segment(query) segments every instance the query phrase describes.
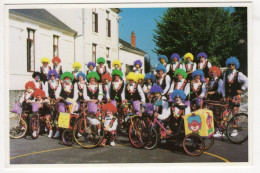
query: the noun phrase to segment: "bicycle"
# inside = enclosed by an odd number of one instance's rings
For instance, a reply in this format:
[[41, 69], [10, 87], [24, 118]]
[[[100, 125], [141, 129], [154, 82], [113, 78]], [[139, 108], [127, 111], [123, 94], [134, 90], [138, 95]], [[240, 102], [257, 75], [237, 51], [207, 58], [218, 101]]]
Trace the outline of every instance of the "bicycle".
[[226, 135], [229, 141], [233, 143], [238, 144], [245, 142], [248, 138], [248, 115], [245, 113], [235, 113], [235, 112], [234, 108], [240, 106], [240, 104], [236, 103], [225, 103], [218, 101], [208, 100], [204, 100], [204, 107], [213, 111], [214, 119], [215, 123], [218, 127], [221, 133]]

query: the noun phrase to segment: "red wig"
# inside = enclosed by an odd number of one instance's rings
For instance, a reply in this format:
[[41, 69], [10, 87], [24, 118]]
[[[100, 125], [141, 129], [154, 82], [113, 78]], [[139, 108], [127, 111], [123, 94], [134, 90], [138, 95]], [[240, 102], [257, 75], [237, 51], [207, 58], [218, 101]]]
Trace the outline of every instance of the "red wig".
[[37, 96], [42, 96], [40, 97], [45, 98], [45, 93], [42, 89], [38, 89], [34, 91], [34, 95], [35, 99]]
[[102, 81], [107, 80], [110, 82], [112, 81], [112, 78], [110, 74], [108, 73], [104, 73], [106, 74], [102, 75]]
[[35, 83], [32, 81], [28, 81], [25, 85], [25, 89], [28, 90], [26, 89], [30, 88], [34, 90], [36, 89]]
[[117, 108], [111, 103], [106, 103], [108, 104], [104, 104], [102, 107], [102, 111], [105, 112], [109, 110], [112, 111], [113, 115], [114, 114], [117, 112]]
[[213, 77], [212, 76], [211, 73], [212, 71], [216, 71], [217, 77], [220, 77], [221, 73], [221, 72], [220, 68], [216, 66], [212, 66], [209, 70], [208, 74], [209, 72], [209, 76]]
[[60, 58], [56, 56], [56, 58], [55, 56], [52, 60], [52, 62], [53, 64], [55, 60], [56, 61], [60, 63], [61, 62]]

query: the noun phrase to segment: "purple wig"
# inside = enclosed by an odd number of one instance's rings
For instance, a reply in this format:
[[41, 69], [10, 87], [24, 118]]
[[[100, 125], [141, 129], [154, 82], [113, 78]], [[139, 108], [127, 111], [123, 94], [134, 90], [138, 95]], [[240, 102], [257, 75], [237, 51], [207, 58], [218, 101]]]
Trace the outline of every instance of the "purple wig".
[[151, 88], [149, 93], [163, 93], [163, 88], [162, 90], [161, 86], [155, 84], [155, 86], [154, 84], [152, 88]]
[[173, 60], [175, 58], [177, 58], [179, 62], [180, 58], [180, 55], [177, 53], [173, 53], [175, 54], [172, 54], [170, 59]]
[[201, 57], [205, 57], [203, 58], [207, 59], [207, 57], [206, 53], [202, 52], [200, 52], [197, 56], [198, 61], [200, 58]]
[[136, 64], [139, 64], [140, 68], [142, 67], [142, 62], [140, 60], [136, 60], [135, 62], [134, 60], [134, 66], [136, 66]]
[[90, 61], [87, 65], [88, 69], [90, 65], [92, 65], [94, 69], [96, 67], [95, 63], [91, 62]]
[[53, 74], [55, 75], [55, 79], [56, 79], [60, 76], [59, 75], [56, 71], [57, 70], [50, 70], [48, 73], [48, 79], [50, 80], [51, 79], [50, 75]]

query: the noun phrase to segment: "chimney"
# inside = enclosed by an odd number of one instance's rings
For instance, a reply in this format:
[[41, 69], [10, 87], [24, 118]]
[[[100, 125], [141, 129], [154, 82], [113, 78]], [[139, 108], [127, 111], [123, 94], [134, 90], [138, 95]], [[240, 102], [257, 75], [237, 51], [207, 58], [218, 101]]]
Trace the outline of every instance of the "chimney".
[[132, 31], [131, 36], [131, 45], [134, 47], [136, 47], [136, 38], [135, 33], [136, 32]]

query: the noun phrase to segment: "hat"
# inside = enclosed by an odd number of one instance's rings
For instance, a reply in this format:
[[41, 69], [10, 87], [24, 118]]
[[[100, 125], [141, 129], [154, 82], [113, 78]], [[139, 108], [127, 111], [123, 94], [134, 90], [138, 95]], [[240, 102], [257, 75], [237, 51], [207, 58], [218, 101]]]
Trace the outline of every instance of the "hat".
[[155, 76], [153, 74], [149, 73], [147, 74], [146, 74], [144, 79], [145, 79], [146, 82], [149, 78], [152, 82], [155, 82]]
[[167, 56], [163, 55], [159, 55], [158, 58], [159, 62], [161, 58], [165, 59], [166, 62], [168, 62], [168, 60]]
[[87, 80], [90, 80], [90, 78], [95, 78], [96, 80], [100, 80], [100, 78], [97, 72], [91, 71], [93, 72], [88, 73], [87, 78]]
[[128, 72], [130, 73], [126, 76], [126, 80], [128, 81], [131, 80], [135, 80], [133, 81], [137, 82], [137, 75], [133, 72]]
[[141, 60], [138, 60], [134, 61], [134, 66], [136, 66], [136, 64], [139, 64], [140, 67], [142, 67], [142, 61]]
[[108, 73], [104, 73], [106, 74], [102, 75], [102, 81], [107, 80], [110, 82], [111, 80], [112, 82], [112, 78], [110, 74]]
[[74, 79], [74, 78], [73, 74], [69, 72], [66, 72], [61, 75], [61, 80], [64, 80], [65, 77], [69, 77], [71, 80], [72, 82]]
[[114, 60], [112, 64], [113, 67], [115, 67], [116, 63], [120, 68], [121, 66], [121, 62], [118, 60]]
[[163, 93], [163, 89], [161, 88], [162, 87], [156, 84], [154, 84], [150, 90], [149, 93]]
[[123, 74], [121, 70], [115, 69], [112, 71], [112, 76], [116, 75], [120, 76], [121, 79], [123, 75]]
[[40, 81], [46, 81], [47, 79], [47, 77], [41, 73], [39, 72], [34, 72], [32, 75], [33, 79], [34, 78], [38, 75], [40, 76]]
[[96, 67], [95, 63], [91, 62], [90, 61], [87, 65], [88, 69], [90, 65], [92, 65], [94, 69]]
[[74, 70], [77, 66], [79, 68], [80, 70], [82, 66], [81, 65], [79, 62], [75, 62], [73, 65]]
[[79, 73], [78, 73], [76, 77], [77, 77], [78, 80], [80, 76], [82, 76], [84, 81], [86, 78], [86, 77], [85, 73], [81, 72]]
[[98, 65], [100, 63], [106, 64], [105, 63], [105, 59], [103, 57], [99, 57], [97, 60]]
[[164, 73], [166, 73], [166, 67], [162, 64], [158, 64], [156, 68], [156, 72], [157, 71], [163, 70]]
[[211, 66], [213, 67], [209, 68], [209, 73], [208, 71], [209, 76], [213, 77], [211, 75], [212, 70], [213, 71], [216, 71], [217, 75], [217, 77], [220, 77], [221, 73], [221, 72], [220, 68], [216, 66]]
[[26, 89], [30, 88], [34, 90], [36, 89], [35, 83], [32, 81], [28, 81], [25, 85], [25, 89], [28, 90]]
[[53, 64], [55, 60], [56, 61], [59, 63], [61, 62], [60, 58], [56, 56], [56, 58], [55, 56], [52, 60], [52, 62]]
[[204, 72], [202, 70], [198, 69], [199, 70], [195, 70], [192, 74], [192, 77], [194, 80], [195, 76], [200, 75], [201, 79], [204, 78]]
[[187, 61], [187, 58], [190, 58], [192, 62], [194, 59], [194, 58], [193, 54], [188, 52], [188, 54], [187, 52], [184, 56], [184, 61], [188, 62]]
[[48, 79], [50, 80], [51, 79], [50, 75], [53, 74], [55, 75], [55, 79], [56, 79], [60, 76], [59, 75], [56, 71], [57, 70], [50, 70], [48, 73]]
[[175, 54], [172, 54], [170, 59], [173, 60], [175, 58], [177, 58], [179, 62], [180, 58], [180, 55], [177, 53], [173, 53]]
[[239, 60], [235, 57], [229, 57], [226, 61], [225, 63], [228, 68], [229, 64], [235, 64], [235, 68], [238, 69], [240, 66]]
[[49, 58], [45, 57], [44, 56], [41, 60], [41, 63], [47, 62], [49, 65], [50, 61]]
[[197, 56], [198, 61], [201, 57], [205, 57], [203, 58], [207, 59], [207, 57], [206, 53], [202, 52], [200, 52]]
[[174, 75], [177, 79], [177, 74], [181, 74], [183, 77], [184, 78], [186, 79], [187, 75], [187, 73], [182, 69], [177, 69], [174, 73]]
[[104, 112], [108, 111], [112, 111], [113, 115], [114, 114], [117, 112], [117, 108], [111, 103], [107, 103], [102, 106], [102, 111]]
[[174, 102], [175, 102], [174, 98], [178, 96], [178, 97], [182, 98], [181, 99], [183, 103], [186, 98], [186, 95], [183, 90], [182, 90], [177, 89], [172, 92], [174, 93], [171, 93], [171, 97], [173, 101]]
[[138, 73], [137, 76], [137, 80], [141, 79], [144, 80], [144, 75], [140, 73]]
[[38, 97], [36, 96], [42, 96], [40, 97], [45, 98], [45, 92], [41, 89], [36, 89], [34, 92], [34, 98]]

